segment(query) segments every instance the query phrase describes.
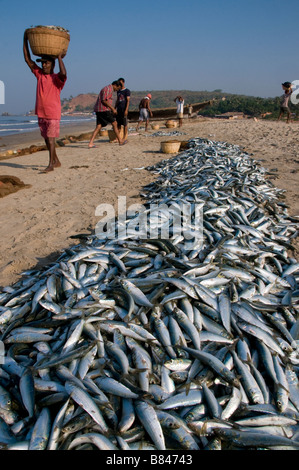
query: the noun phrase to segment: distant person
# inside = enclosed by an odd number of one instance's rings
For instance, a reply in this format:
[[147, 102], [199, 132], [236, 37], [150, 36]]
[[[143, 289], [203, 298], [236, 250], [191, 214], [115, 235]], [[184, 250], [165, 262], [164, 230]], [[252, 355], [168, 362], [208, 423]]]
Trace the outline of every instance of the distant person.
[[145, 121], [145, 131], [147, 131], [149, 122], [149, 117], [153, 117], [153, 114], [150, 108], [150, 102], [153, 96], [149, 93], [140, 101], [139, 106], [139, 120], [136, 129], [138, 132], [141, 122]]
[[117, 110], [112, 106], [113, 96], [113, 92], [117, 91], [121, 89], [121, 85], [119, 81], [114, 81], [110, 84], [101, 89], [94, 107], [94, 111], [96, 114], [96, 127], [93, 133], [89, 143], [88, 148], [95, 148], [94, 141], [98, 133], [102, 127], [105, 127], [109, 124], [111, 124], [116, 135], [119, 145], [123, 145], [126, 143], [126, 139], [121, 139], [118, 129], [116, 120]]
[[191, 118], [192, 117], [193, 109], [192, 105], [190, 103], [188, 106], [188, 118]]
[[174, 100], [177, 106], [177, 117], [179, 121], [179, 127], [182, 127], [183, 121], [184, 103], [184, 98], [183, 100], [182, 96], [177, 96]]
[[23, 51], [25, 61], [37, 79], [35, 113], [38, 117], [38, 122], [42, 137], [44, 138], [49, 154], [49, 165], [43, 172], [48, 172], [52, 171], [56, 168], [62, 166], [56, 153], [56, 140], [59, 136], [60, 131], [61, 109], [61, 103], [60, 94], [64, 86], [67, 79], [67, 75], [65, 66], [62, 59], [66, 55], [61, 53], [58, 57], [59, 69], [59, 73], [54, 73], [55, 63], [55, 58], [46, 55], [35, 61], [43, 64], [41, 69], [31, 58], [28, 43], [27, 31], [24, 32]]
[[121, 84], [121, 88], [117, 92], [117, 100], [115, 106], [117, 112], [116, 119], [119, 133], [122, 125], [124, 128], [124, 139], [127, 140], [128, 134], [128, 113], [131, 93], [129, 89], [125, 87], [125, 78], [119, 78], [118, 80]]
[[278, 118], [278, 122], [281, 119], [282, 115], [287, 114], [287, 121], [285, 122], [289, 123], [290, 122], [291, 112], [288, 106], [290, 95], [291, 97], [292, 91], [292, 86], [291, 82], [285, 82], [281, 84], [284, 91], [284, 93], [281, 97], [280, 109], [280, 113]]

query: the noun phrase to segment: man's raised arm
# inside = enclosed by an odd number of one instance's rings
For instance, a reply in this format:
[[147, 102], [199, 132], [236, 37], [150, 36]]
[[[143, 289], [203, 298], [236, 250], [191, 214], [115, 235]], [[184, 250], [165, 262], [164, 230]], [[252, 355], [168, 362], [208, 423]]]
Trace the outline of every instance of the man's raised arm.
[[67, 74], [66, 69], [64, 63], [62, 59], [64, 58], [66, 54], [64, 53], [63, 53], [58, 56], [59, 70], [59, 76], [62, 81], [63, 81], [67, 78]]
[[31, 69], [35, 66], [36, 66], [35, 62], [31, 59], [30, 51], [29, 50], [28, 42], [27, 29], [24, 33], [23, 48], [23, 52], [25, 61], [30, 68]]

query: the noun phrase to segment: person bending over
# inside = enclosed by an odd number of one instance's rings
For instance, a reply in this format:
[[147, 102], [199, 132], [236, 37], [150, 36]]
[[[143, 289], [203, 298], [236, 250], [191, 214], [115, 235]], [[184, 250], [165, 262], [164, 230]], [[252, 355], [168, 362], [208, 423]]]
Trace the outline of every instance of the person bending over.
[[101, 89], [94, 107], [94, 111], [96, 114], [97, 121], [96, 122], [96, 127], [93, 133], [88, 146], [90, 148], [95, 148], [94, 141], [98, 133], [102, 127], [106, 127], [110, 123], [116, 135], [119, 145], [123, 145], [127, 143], [126, 139], [121, 139], [119, 131], [117, 125], [116, 117], [117, 113], [116, 109], [112, 106], [113, 96], [113, 92], [120, 90], [121, 86], [120, 82], [117, 80]]

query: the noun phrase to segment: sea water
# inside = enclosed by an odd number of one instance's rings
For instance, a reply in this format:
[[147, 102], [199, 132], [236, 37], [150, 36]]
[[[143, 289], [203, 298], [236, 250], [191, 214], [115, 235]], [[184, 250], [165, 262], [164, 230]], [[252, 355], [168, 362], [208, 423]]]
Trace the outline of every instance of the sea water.
[[[1, 115], [0, 118], [0, 137], [3, 136], [28, 132], [39, 129], [37, 116], [33, 115], [13, 115], [5, 116]], [[67, 115], [61, 117], [61, 127], [65, 127], [65, 126], [78, 123], [82, 123], [95, 120], [95, 117], [93, 115], [89, 115], [65, 116]]]

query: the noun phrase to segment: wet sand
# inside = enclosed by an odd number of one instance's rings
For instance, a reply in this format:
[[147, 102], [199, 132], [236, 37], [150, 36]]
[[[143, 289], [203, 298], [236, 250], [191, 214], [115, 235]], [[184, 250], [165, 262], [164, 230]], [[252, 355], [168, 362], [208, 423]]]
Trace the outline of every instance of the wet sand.
[[[33, 145], [44, 145], [44, 141], [40, 133], [39, 129], [27, 132], [5, 136], [0, 137], [0, 154], [8, 151], [9, 150], [15, 150]], [[61, 126], [60, 136], [69, 135], [76, 135], [81, 133], [90, 131], [94, 123], [90, 121], [86, 122], [82, 122], [75, 123], [69, 123]]]
[[[123, 146], [109, 142], [108, 137], [99, 137], [96, 142], [97, 148], [88, 149], [88, 140], [68, 144], [57, 149], [62, 166], [47, 174], [41, 173], [48, 163], [48, 151], [41, 151], [33, 154], [10, 158], [0, 159], [0, 175], [13, 175], [31, 186], [0, 199], [0, 230], [1, 248], [0, 271], [0, 286], [7, 286], [17, 281], [24, 270], [45, 265], [55, 260], [64, 249], [80, 242], [69, 237], [81, 233], [94, 232], [95, 226], [99, 219], [95, 214], [97, 206], [104, 203], [112, 204], [117, 214], [118, 196], [126, 196], [127, 207], [136, 202], [143, 202], [139, 195], [141, 188], [156, 178], [153, 174], [142, 168], [173, 156], [161, 153], [161, 140], [179, 140], [184, 141], [194, 137], [200, 137], [218, 141], [224, 141], [238, 145], [272, 173], [271, 180], [276, 187], [286, 190], [284, 200], [288, 205], [288, 210], [291, 215], [299, 215], [299, 196], [298, 189], [299, 153], [298, 149], [299, 131], [299, 124], [247, 119], [239, 120], [206, 119], [199, 118], [189, 120], [185, 119], [181, 129], [166, 129], [164, 121], [160, 122], [160, 131], [167, 132], [177, 130], [185, 134], [177, 137], [153, 136], [157, 131], [150, 129], [146, 135], [143, 128], [139, 133], [134, 132], [135, 122], [129, 125], [132, 130], [127, 144]], [[34, 144], [44, 144], [38, 130], [22, 135], [3, 137], [0, 142], [5, 145], [5, 150], [16, 149]], [[93, 131], [93, 123], [85, 123], [62, 128], [61, 137]], [[294, 255], [298, 258], [298, 239], [292, 242], [297, 249]]]

